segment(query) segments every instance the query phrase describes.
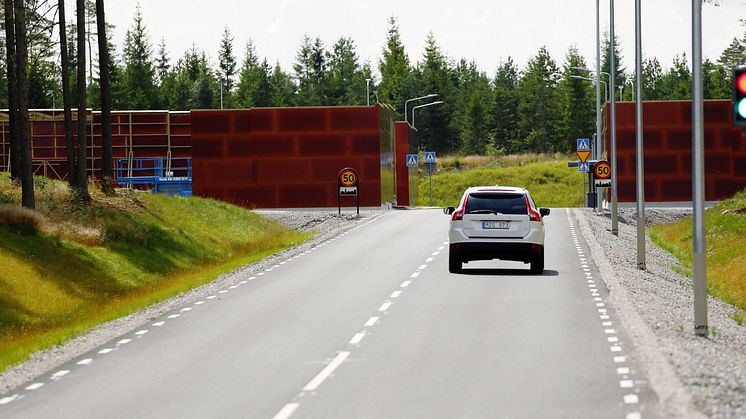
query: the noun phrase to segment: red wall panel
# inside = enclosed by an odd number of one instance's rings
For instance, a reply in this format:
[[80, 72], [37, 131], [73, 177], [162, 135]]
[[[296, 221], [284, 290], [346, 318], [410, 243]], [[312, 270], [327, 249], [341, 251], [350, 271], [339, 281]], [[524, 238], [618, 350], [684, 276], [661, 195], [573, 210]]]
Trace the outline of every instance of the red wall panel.
[[409, 169], [406, 165], [406, 156], [409, 152], [409, 124], [404, 121], [397, 121], [395, 129], [396, 131], [396, 149], [395, 153], [396, 167], [396, 196], [398, 205], [407, 206], [411, 205], [410, 201], [409, 174]]
[[[692, 201], [692, 162], [691, 103], [682, 101], [644, 102], [643, 109], [646, 190], [645, 194], [647, 202], [671, 202]], [[705, 119], [705, 159], [706, 199], [712, 201], [725, 199], [746, 187], [746, 140], [741, 129], [733, 126], [731, 119], [731, 102], [727, 100], [705, 101], [704, 113]], [[634, 202], [636, 198], [635, 168], [636, 150], [634, 133], [635, 123], [635, 111], [633, 102], [617, 103], [617, 154], [618, 196], [620, 202]], [[607, 134], [606, 150], [610, 150], [610, 140]]]
[[[279, 208], [308, 207], [335, 207], [337, 203], [337, 175], [341, 169], [348, 166], [357, 169], [360, 175], [360, 205], [365, 206], [381, 206], [379, 109], [375, 107], [355, 107], [351, 108], [268, 108], [234, 111], [192, 111], [192, 134], [193, 160], [195, 169], [193, 189], [195, 195], [223, 199], [248, 207]], [[354, 205], [354, 200], [344, 199], [343, 206]], [[196, 167], [204, 168], [206, 174], [196, 174]]]

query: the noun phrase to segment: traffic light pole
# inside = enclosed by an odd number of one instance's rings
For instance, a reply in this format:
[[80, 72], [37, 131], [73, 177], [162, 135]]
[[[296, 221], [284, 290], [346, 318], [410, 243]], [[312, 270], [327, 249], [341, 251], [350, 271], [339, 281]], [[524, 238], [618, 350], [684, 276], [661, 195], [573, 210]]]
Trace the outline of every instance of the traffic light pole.
[[692, 80], [692, 125], [693, 147], [693, 243], [694, 303], [694, 329], [697, 336], [707, 337], [708, 333], [707, 304], [706, 251], [705, 222], [705, 211], [704, 207], [705, 195], [704, 168], [703, 90], [702, 67], [702, 5], [701, 0], [692, 0], [692, 59], [693, 63]]
[[610, 92], [610, 120], [611, 142], [611, 164], [612, 168], [611, 205], [611, 233], [618, 236], [618, 216], [617, 171], [617, 155], [616, 132], [615, 87], [615, 75], [616, 71], [614, 19], [614, 0], [610, 0], [610, 84], [609, 88]]

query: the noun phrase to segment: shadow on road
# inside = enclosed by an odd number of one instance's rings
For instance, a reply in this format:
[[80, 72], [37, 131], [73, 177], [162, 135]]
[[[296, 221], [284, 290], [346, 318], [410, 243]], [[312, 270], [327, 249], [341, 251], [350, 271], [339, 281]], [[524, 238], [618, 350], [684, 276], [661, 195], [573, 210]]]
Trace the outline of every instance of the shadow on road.
[[544, 276], [548, 277], [555, 276], [559, 276], [559, 272], [554, 270], [546, 270], [541, 274], [539, 275], [531, 273], [529, 269], [494, 269], [476, 268], [472, 269], [464, 268], [461, 273], [462, 275], [479, 276]]

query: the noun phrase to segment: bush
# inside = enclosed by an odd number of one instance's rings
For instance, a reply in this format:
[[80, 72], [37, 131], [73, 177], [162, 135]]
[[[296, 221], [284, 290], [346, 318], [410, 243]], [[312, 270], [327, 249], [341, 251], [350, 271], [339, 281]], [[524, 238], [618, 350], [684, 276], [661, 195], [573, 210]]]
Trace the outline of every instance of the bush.
[[1, 204], [0, 207], [0, 227], [1, 227], [11, 230], [17, 230], [23, 232], [33, 233], [38, 231], [44, 224], [44, 217], [32, 210], [17, 206], [5, 204]]

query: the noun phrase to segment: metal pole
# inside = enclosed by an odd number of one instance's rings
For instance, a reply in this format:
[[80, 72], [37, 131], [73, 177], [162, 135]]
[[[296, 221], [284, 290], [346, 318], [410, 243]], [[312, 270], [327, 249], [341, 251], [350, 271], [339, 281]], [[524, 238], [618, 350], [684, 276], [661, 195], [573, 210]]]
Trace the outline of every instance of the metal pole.
[[[601, 102], [600, 95], [601, 95], [600, 72], [600, 41], [600, 0], [596, 0], [596, 135], [594, 147], [594, 160], [601, 160], [601, 137], [602, 125]], [[596, 208], [599, 212], [601, 209], [601, 198], [602, 194], [600, 190], [597, 190], [596, 203]]]
[[222, 111], [223, 107], [223, 81], [222, 76], [221, 74], [220, 81], [220, 108]]
[[702, 9], [701, 0], [692, 0], [692, 59], [693, 63], [692, 80], [692, 118], [693, 154], [693, 229], [694, 317], [694, 329], [696, 335], [706, 337], [708, 333], [707, 304], [706, 251], [705, 222], [705, 211], [704, 207], [705, 195], [704, 163], [703, 96], [702, 61]]
[[432, 170], [430, 169], [428, 170], [429, 174], [429, 178], [430, 194], [430, 207], [434, 206], [433, 205], [432, 183]]
[[610, 120], [611, 142], [611, 166], [612, 170], [611, 201], [611, 233], [618, 236], [618, 216], [617, 183], [617, 156], [616, 133], [615, 84], [615, 75], [616, 71], [615, 60], [615, 43], [614, 20], [614, 0], [610, 0], [610, 84], [609, 88], [610, 100]]
[[370, 106], [370, 100], [369, 102], [370, 96], [370, 92], [369, 88], [371, 79], [366, 79], [366, 106]]
[[644, 172], [643, 129], [642, 76], [642, 57], [641, 0], [635, 0], [635, 10], [636, 14], [635, 21], [636, 43], [636, 95], [633, 90], [635, 98], [636, 126], [636, 165], [637, 213], [637, 268], [641, 270], [646, 270], [645, 215], [645, 195]]

